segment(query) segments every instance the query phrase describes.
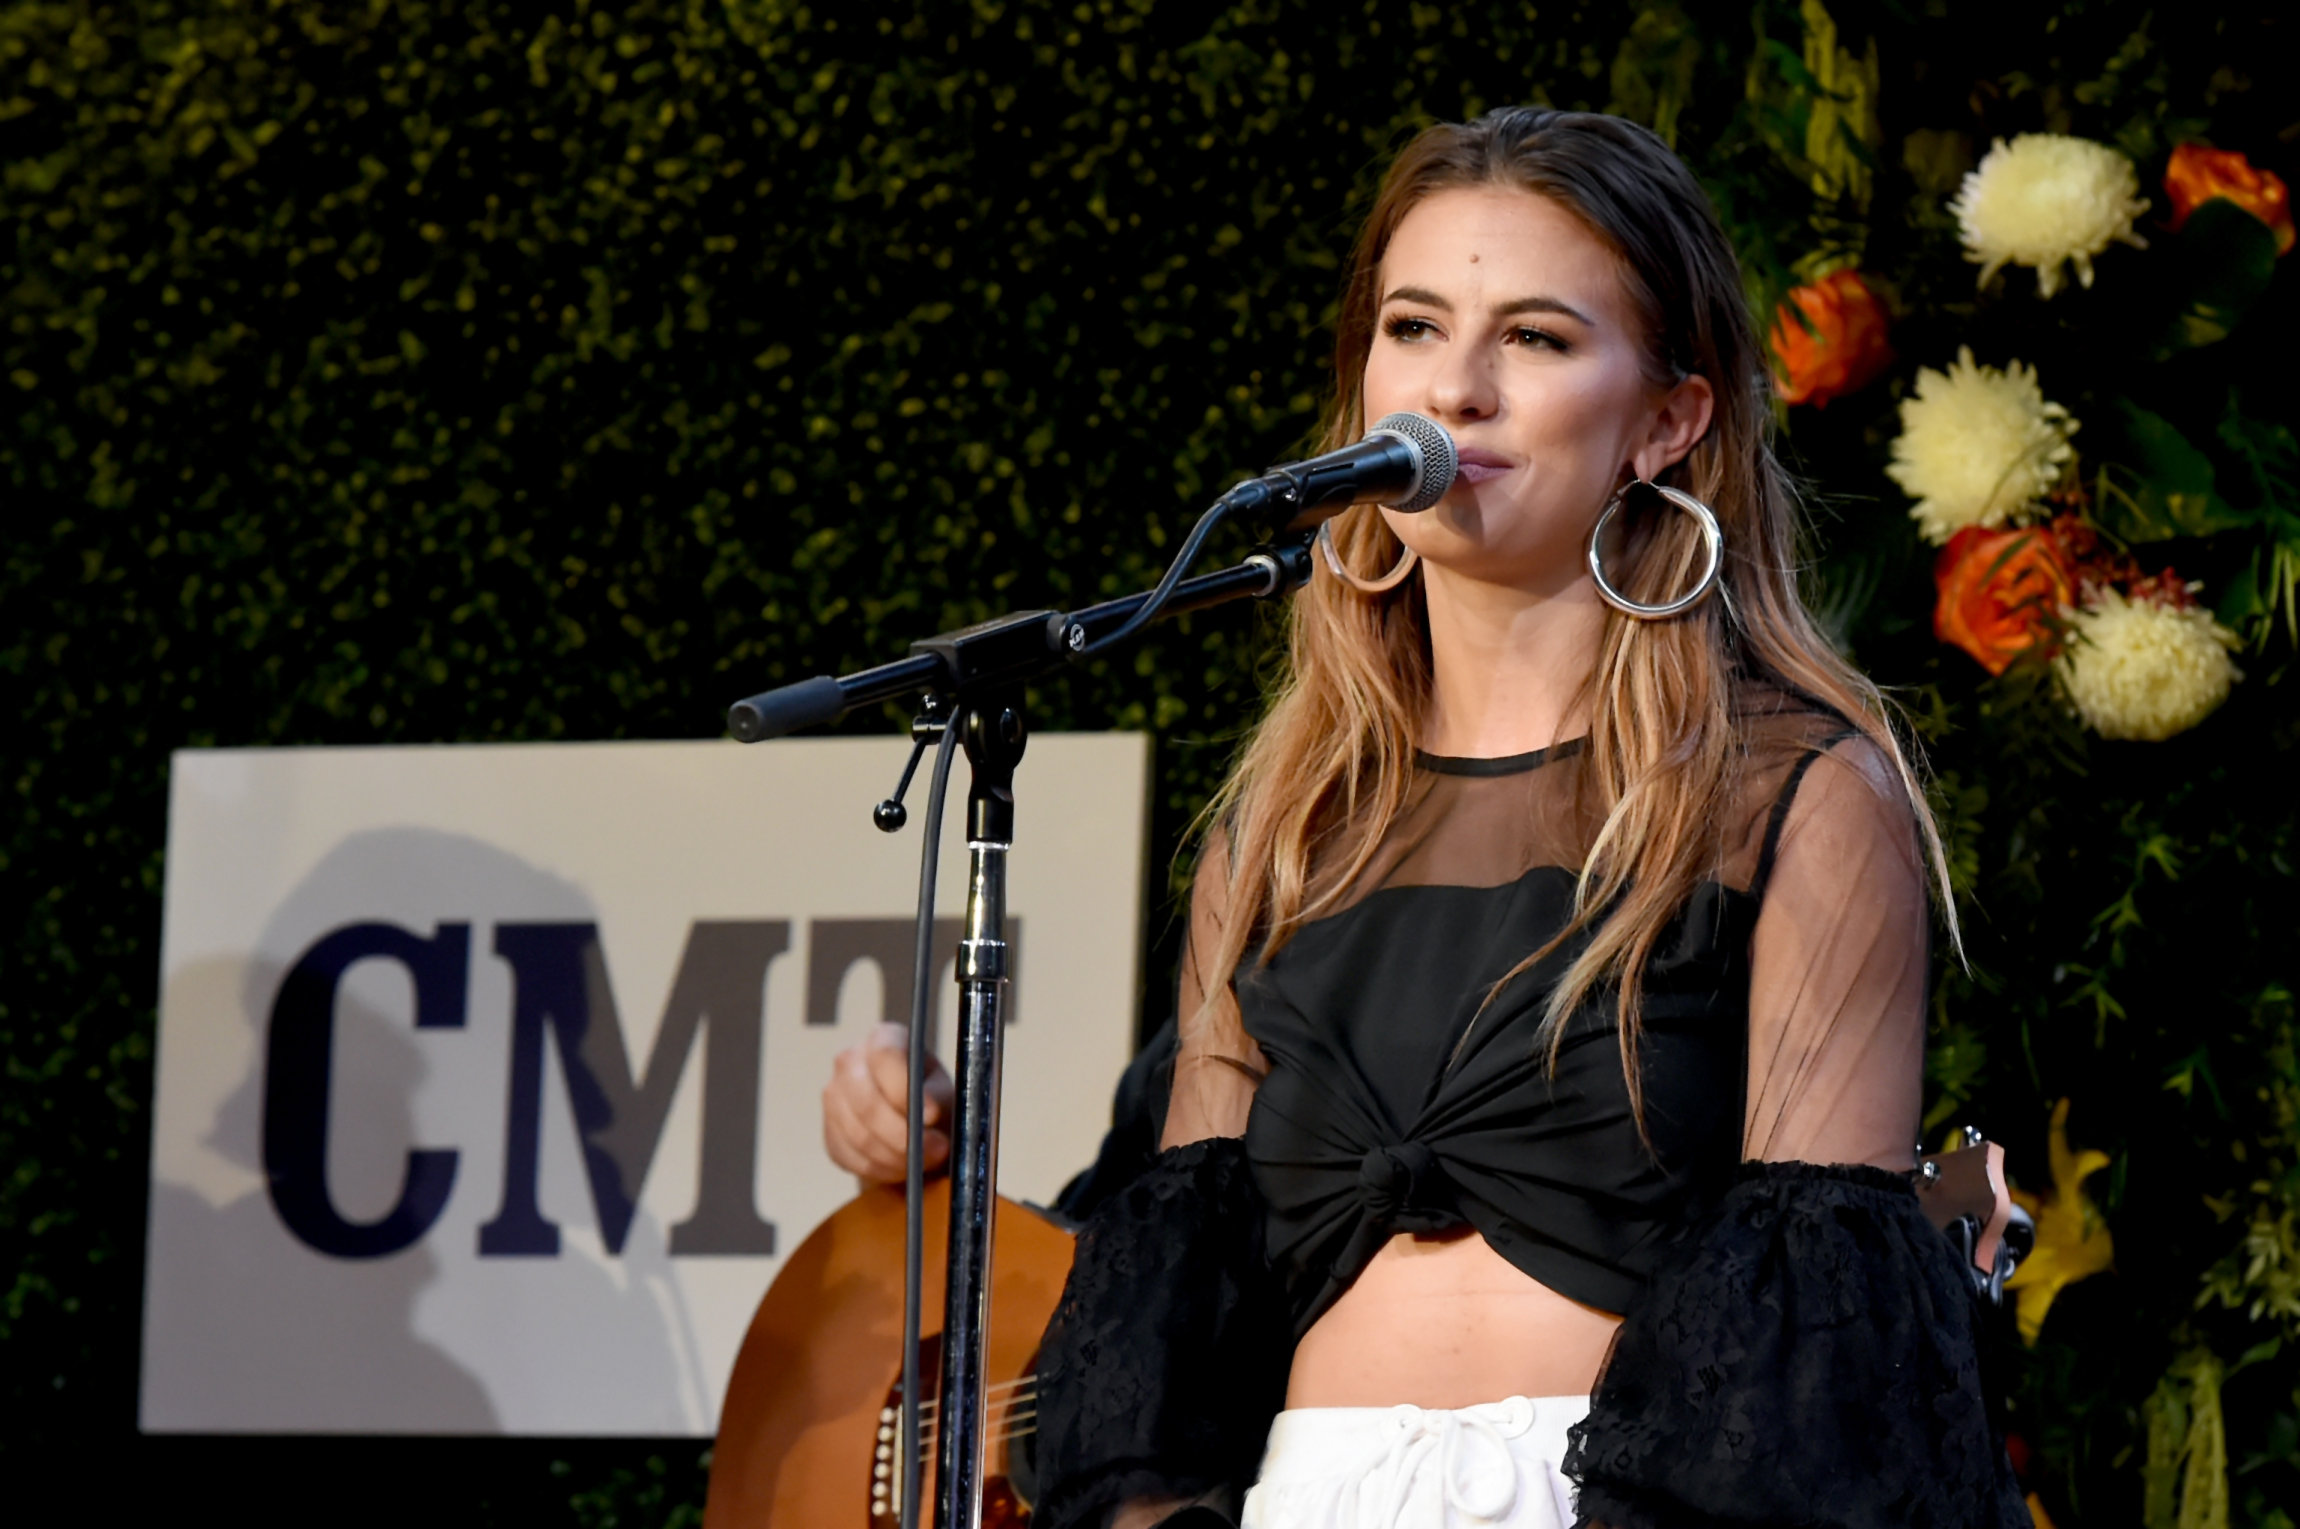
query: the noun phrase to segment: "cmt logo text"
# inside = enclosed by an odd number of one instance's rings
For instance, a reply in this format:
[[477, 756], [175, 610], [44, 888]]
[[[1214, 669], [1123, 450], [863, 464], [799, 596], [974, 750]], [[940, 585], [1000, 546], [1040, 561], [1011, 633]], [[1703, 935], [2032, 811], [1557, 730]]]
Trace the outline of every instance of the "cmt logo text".
[[[561, 1232], [538, 1206], [545, 1053], [558, 1058], [602, 1239], [609, 1253], [621, 1253], [681, 1075], [701, 1050], [700, 1184], [692, 1211], [668, 1230], [671, 1255], [765, 1255], [776, 1251], [775, 1227], [756, 1213], [755, 1190], [766, 973], [792, 946], [790, 920], [693, 922], [650, 1054], [637, 1070], [627, 1050], [596, 924], [581, 922], [506, 922], [493, 925], [492, 952], [510, 967], [512, 995], [503, 1182], [496, 1210], [477, 1232], [481, 1256], [556, 1256]], [[449, 1148], [413, 1147], [395, 1203], [377, 1219], [354, 1222], [336, 1208], [326, 1177], [336, 1000], [346, 974], [362, 961], [396, 962], [411, 979], [417, 1028], [462, 1028], [468, 1009], [472, 926], [446, 921], [426, 935], [388, 922], [337, 927], [307, 948], [284, 976], [269, 1014], [263, 1091], [262, 1154], [271, 1201], [288, 1231], [316, 1251], [341, 1258], [377, 1258], [408, 1248], [437, 1222], [456, 1183], [459, 1153]], [[908, 919], [817, 919], [808, 924], [806, 1024], [832, 1025], [843, 979], [858, 961], [879, 966], [886, 1019], [907, 1022], [913, 977], [914, 927]], [[959, 921], [945, 918], [935, 928], [933, 971], [939, 977], [953, 961]], [[1018, 972], [1022, 920], [1009, 916], [1007, 936]]]

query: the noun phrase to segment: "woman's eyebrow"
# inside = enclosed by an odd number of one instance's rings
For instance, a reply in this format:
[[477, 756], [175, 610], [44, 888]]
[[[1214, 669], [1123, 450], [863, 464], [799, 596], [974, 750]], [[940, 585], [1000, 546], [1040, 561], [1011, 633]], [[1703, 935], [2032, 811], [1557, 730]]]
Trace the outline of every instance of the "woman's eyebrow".
[[[1559, 299], [1534, 294], [1499, 305], [1494, 311], [1500, 317], [1534, 312], [1559, 314], [1594, 328], [1594, 322], [1586, 314]], [[1399, 301], [1419, 304], [1451, 313], [1454, 307], [1447, 299], [1428, 289], [1410, 286], [1404, 286], [1390, 290], [1383, 299], [1383, 305]]]
[[1524, 297], [1503, 305], [1495, 310], [1497, 314], [1505, 316], [1531, 312], [1552, 313], [1570, 318], [1586, 326], [1595, 327], [1594, 321], [1586, 314], [1559, 299], [1539, 295]]

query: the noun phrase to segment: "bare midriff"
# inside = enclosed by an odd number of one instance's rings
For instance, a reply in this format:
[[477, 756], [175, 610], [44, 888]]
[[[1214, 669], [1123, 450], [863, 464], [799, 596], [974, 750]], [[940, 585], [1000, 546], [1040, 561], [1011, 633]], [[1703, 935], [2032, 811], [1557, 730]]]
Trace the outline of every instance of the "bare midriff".
[[1532, 1397], [1582, 1395], [1591, 1389], [1620, 1319], [1552, 1291], [1509, 1263], [1472, 1229], [1447, 1235], [1395, 1235], [1296, 1346], [1286, 1402], [1288, 1408], [1384, 1406], [1405, 1403], [1431, 1408], [1457, 1409], [1520, 1394]]

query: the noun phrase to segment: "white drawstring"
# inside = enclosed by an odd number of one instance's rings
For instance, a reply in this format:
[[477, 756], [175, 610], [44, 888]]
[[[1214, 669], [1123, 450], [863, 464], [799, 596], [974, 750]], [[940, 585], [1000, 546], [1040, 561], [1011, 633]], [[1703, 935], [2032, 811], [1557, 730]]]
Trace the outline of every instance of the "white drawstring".
[[1380, 1408], [1311, 1408], [1282, 1412], [1273, 1423], [1261, 1475], [1244, 1502], [1243, 1529], [1564, 1529], [1574, 1521], [1573, 1491], [1557, 1467], [1569, 1445], [1569, 1430], [1587, 1411], [1586, 1397], [1518, 1397], [1452, 1410], [1427, 1410], [1409, 1405]]
[[[1405, 1404], [1390, 1410], [1391, 1439], [1383, 1455], [1368, 1466], [1340, 1505], [1345, 1519], [1336, 1529], [1445, 1529], [1449, 1507], [1474, 1520], [1493, 1522], [1507, 1519], [1519, 1500], [1518, 1464], [1506, 1441], [1524, 1434], [1533, 1422], [1533, 1405], [1521, 1396], [1463, 1410], [1429, 1410]], [[1546, 1491], [1533, 1506], [1540, 1516], [1528, 1522], [1528, 1529], [1563, 1529]]]

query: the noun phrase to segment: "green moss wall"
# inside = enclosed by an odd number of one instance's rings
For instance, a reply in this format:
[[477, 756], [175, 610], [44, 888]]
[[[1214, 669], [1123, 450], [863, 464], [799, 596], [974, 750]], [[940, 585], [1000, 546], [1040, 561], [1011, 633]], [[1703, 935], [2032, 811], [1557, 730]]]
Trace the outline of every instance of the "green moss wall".
[[[167, 754], [201, 745], [708, 736], [738, 694], [896, 654], [910, 638], [1014, 607], [1082, 602], [1147, 584], [1211, 491], [1298, 448], [1317, 415], [1339, 259], [1383, 158], [1422, 123], [1521, 100], [1624, 110], [1665, 128], [1718, 193], [1766, 310], [1817, 253], [1854, 251], [1896, 283], [1902, 355], [1937, 367], [1983, 312], [1941, 200], [1992, 135], [2041, 126], [2114, 140], [2145, 167], [2198, 131], [2292, 174], [2293, 115], [2269, 62], [2292, 38], [2271, 12], [2156, 19], [2135, 3], [2068, 4], [2050, 33], [1969, 2], [1840, 8], [1849, 46], [1877, 39], [1882, 83], [1858, 146], [1804, 157], [1821, 85], [1803, 62], [1811, 5], [1428, 5], [1329, 0], [849, 3], [7, 0], [0, 11], [0, 715], [7, 717], [0, 899], [0, 1440], [17, 1480], [59, 1480], [95, 1517], [196, 1505], [254, 1519], [622, 1524], [686, 1521], [702, 1482], [692, 1444], [137, 1440], [132, 1427]], [[2015, 1176], [2041, 1188], [2050, 1102], [2116, 1164], [2090, 1187], [2118, 1236], [2119, 1270], [2072, 1287], [2008, 1372], [2035, 1482], [2062, 1525], [2140, 1523], [2145, 1401], [2183, 1353], [2256, 1358], [2226, 1384], [2235, 1523], [2268, 1526], [2300, 1495], [2300, 1303], [2227, 1263], [2259, 1210], [2299, 1205], [2291, 948], [2294, 732], [2287, 636], [2262, 638], [2234, 701], [2198, 732], [2155, 748], [2092, 743], [1929, 637], [1929, 559], [1880, 470], [1907, 364], [1867, 396], [1789, 419], [1789, 445], [1821, 496], [1815, 590], [1858, 657], [1910, 701], [1942, 773], [1973, 947], [1971, 974], [1943, 971], [1935, 1118], [1979, 1118], [2015, 1147]], [[1254, 712], [1268, 626], [1231, 611], [1191, 618], [1033, 698], [1042, 726], [1153, 730], [1162, 858]], [[2290, 282], [2272, 316], [2201, 370], [2212, 411], [2236, 378], [2252, 418], [2289, 418]], [[2233, 578], [2245, 552], [2198, 544], [2182, 570]], [[2101, 305], [2050, 313], [2052, 333], [2115, 321]], [[2197, 1308], [2217, 1266], [2244, 1298]]]

